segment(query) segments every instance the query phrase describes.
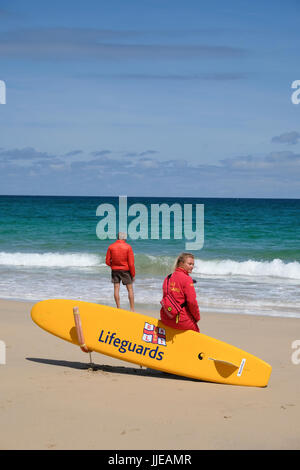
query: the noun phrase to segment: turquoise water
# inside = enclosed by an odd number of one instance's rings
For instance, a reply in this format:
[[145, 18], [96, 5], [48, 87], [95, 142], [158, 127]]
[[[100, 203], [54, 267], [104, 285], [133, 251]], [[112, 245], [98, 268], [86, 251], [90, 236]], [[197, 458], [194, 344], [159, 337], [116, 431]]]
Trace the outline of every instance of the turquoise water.
[[[148, 222], [149, 234], [151, 227], [150, 209], [152, 204], [178, 204], [182, 207], [186, 204], [204, 204], [204, 245], [202, 249], [193, 251], [196, 259], [193, 277], [197, 280], [196, 289], [201, 310], [227, 312], [300, 317], [300, 200], [238, 199], [127, 198], [127, 205], [142, 204], [147, 208], [149, 215]], [[118, 198], [96, 197], [44, 197], [0, 196], [0, 297], [27, 300], [38, 300], [57, 297], [74, 298], [113, 305], [109, 268], [105, 266], [105, 253], [112, 240], [101, 240], [97, 237], [96, 229], [101, 217], [96, 215], [97, 206], [104, 203], [113, 205], [118, 213]], [[135, 240], [127, 239], [135, 251], [136, 267], [135, 297], [138, 305], [146, 303], [158, 309], [163, 278], [171, 269], [177, 254], [185, 250], [186, 239], [175, 239], [171, 217], [171, 239], [163, 240], [141, 239]], [[122, 289], [122, 300], [124, 307], [128, 306], [126, 291]], [[195, 212], [192, 228], [196, 228]], [[129, 224], [135, 218], [128, 217]]]

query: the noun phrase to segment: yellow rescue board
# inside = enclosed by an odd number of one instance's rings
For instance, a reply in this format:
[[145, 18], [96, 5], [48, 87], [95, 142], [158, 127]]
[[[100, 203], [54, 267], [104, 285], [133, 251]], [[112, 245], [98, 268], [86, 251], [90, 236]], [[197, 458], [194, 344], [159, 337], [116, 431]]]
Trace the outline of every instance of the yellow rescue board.
[[177, 330], [164, 325], [161, 321], [149, 316], [107, 306], [74, 300], [57, 299], [41, 301], [34, 305], [31, 312], [32, 319], [35, 323], [48, 332], [74, 344], [79, 345], [73, 313], [73, 308], [78, 306], [81, 319], [82, 329], [87, 349], [147, 367], [182, 376], [205, 381], [237, 385], [263, 387], [267, 385], [271, 372], [271, 366], [262, 360], [234, 346], [197, 332]]

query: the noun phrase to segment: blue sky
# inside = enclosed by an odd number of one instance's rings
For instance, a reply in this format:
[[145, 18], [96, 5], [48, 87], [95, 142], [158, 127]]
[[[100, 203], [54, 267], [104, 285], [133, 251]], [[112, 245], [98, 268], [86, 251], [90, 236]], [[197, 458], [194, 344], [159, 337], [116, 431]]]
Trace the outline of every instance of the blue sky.
[[6, 83], [6, 104], [0, 104], [0, 194], [107, 195], [223, 197], [300, 197], [300, 106], [291, 102], [291, 83], [300, 78], [299, 62], [300, 40], [299, 27], [300, 5], [298, 0], [257, 2], [241, 0], [235, 1], [122, 0], [50, 1], [0, 1], [0, 79]]

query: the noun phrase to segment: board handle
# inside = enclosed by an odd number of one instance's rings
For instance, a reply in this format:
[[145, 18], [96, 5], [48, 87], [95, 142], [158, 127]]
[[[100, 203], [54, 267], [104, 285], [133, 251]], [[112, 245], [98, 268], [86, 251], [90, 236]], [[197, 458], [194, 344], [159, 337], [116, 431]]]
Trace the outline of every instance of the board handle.
[[91, 352], [88, 348], [85, 343], [84, 337], [82, 329], [81, 319], [78, 306], [73, 308], [73, 312], [75, 323], [76, 329], [79, 345], [82, 351], [87, 353]]

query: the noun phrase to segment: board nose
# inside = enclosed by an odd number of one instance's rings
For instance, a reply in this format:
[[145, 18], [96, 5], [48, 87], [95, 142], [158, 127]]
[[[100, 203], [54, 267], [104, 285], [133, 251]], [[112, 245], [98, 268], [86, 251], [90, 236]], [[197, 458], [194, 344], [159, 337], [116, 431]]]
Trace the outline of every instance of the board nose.
[[38, 317], [41, 315], [38, 315], [38, 308], [36, 303], [32, 308], [31, 311], [31, 317], [34, 323], [38, 324]]

